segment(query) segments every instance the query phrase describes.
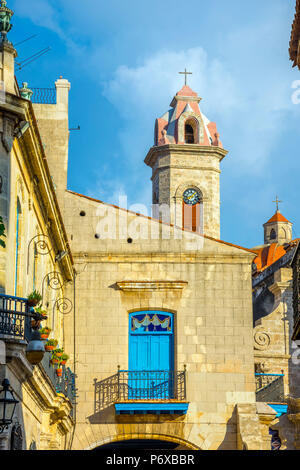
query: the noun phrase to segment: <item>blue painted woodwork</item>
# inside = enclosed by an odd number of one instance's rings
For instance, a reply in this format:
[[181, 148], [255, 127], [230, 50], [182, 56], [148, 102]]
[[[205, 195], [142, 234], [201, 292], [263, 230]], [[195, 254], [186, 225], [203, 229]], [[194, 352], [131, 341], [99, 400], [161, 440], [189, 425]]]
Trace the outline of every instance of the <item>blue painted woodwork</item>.
[[278, 377], [284, 377], [284, 374], [273, 374], [259, 373], [255, 373], [255, 376], [260, 377], [260, 376], [264, 377], [262, 376]]
[[288, 409], [288, 405], [286, 404], [280, 404], [268, 403], [269, 406], [276, 411], [277, 414], [276, 417], [280, 417], [281, 415], [286, 414]]
[[169, 402], [171, 403], [123, 403], [115, 404], [115, 408], [116, 414], [178, 414], [182, 415], [187, 413], [189, 403], [175, 403]]
[[[172, 399], [174, 387], [174, 379], [172, 374], [163, 374], [158, 372], [168, 372], [174, 370], [174, 346], [173, 323], [173, 313], [157, 311], [141, 311], [139, 312], [131, 313], [129, 317], [129, 371], [132, 371], [128, 378], [129, 398], [134, 399], [145, 399], [149, 398], [149, 390], [151, 391], [151, 395], [153, 399], [157, 393], [161, 395], [163, 389], [164, 396], [159, 398]], [[139, 374], [134, 373], [141, 371], [148, 371], [144, 378]]]

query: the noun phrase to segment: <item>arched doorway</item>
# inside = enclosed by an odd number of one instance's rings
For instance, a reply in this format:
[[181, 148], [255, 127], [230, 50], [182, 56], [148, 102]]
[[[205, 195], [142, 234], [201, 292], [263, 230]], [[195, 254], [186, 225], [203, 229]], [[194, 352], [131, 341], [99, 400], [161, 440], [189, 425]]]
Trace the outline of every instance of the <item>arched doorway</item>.
[[189, 448], [175, 442], [153, 439], [130, 439], [132, 440], [117, 441], [105, 444], [92, 450], [99, 451], [107, 451], [112, 450], [116, 451], [133, 450], [189, 450]]

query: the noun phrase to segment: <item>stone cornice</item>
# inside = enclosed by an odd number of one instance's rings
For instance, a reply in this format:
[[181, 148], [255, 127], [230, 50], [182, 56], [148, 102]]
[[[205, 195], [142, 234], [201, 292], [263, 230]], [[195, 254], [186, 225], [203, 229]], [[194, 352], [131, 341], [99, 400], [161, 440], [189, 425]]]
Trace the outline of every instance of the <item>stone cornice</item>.
[[211, 171], [216, 173], [221, 174], [221, 170], [218, 169], [213, 167], [205, 166], [195, 166], [191, 165], [189, 166], [175, 165], [169, 164], [171, 165], [164, 165], [157, 167], [153, 172], [153, 176], [152, 174], [151, 180], [155, 180], [154, 179], [159, 172], [169, 169], [174, 169], [189, 170], [193, 170]]
[[259, 351], [255, 350], [254, 353], [254, 357], [260, 358], [273, 359], [273, 358], [280, 359], [288, 360], [291, 359], [291, 355], [287, 354], [269, 353], [264, 352], [266, 351]]
[[200, 103], [202, 99], [201, 97], [197, 96], [189, 96], [175, 95], [173, 99], [170, 104], [171, 107], [175, 107], [178, 101], [189, 102], [195, 102]]
[[0, 338], [5, 341], [6, 351], [6, 357], [7, 365], [14, 374], [18, 379], [20, 383], [26, 382], [33, 374], [33, 367], [30, 365], [25, 356], [25, 351], [27, 344], [24, 340], [16, 340], [7, 338]]
[[17, 103], [11, 103], [7, 102], [5, 103], [1, 103], [0, 106], [0, 112], [4, 114], [8, 114], [14, 116], [18, 116], [18, 118], [23, 119], [21, 118], [25, 119], [25, 112], [23, 108], [23, 107], [18, 106]]
[[62, 394], [57, 394], [55, 388], [45, 372], [42, 366], [36, 366], [33, 370], [33, 374], [24, 385], [32, 400], [38, 404], [44, 411], [48, 411], [51, 415], [52, 424], [57, 423], [65, 422], [67, 423], [64, 427], [66, 433], [72, 425], [73, 421], [70, 415], [72, 409], [72, 405], [68, 398], [67, 398]]
[[284, 291], [288, 289], [292, 291], [293, 286], [292, 285], [292, 278], [291, 280], [283, 282], [276, 282], [270, 286], [269, 287], [270, 292], [274, 294], [276, 297], [276, 295], [280, 296], [282, 295]]
[[214, 146], [206, 146], [194, 144], [170, 144], [162, 146], [155, 146], [151, 147], [144, 161], [148, 166], [152, 167], [157, 159], [157, 155], [180, 154], [184, 154], [188, 153], [191, 155], [197, 155], [201, 154], [201, 156], [212, 156], [216, 157], [220, 162], [227, 155], [228, 151], [222, 148]]
[[156, 281], [122, 281], [116, 283], [119, 289], [120, 290], [125, 292], [148, 291], [153, 291], [158, 290], [162, 291], [173, 290], [181, 290], [187, 286], [188, 282], [184, 281]]
[[190, 263], [213, 264], [244, 264], [249, 265], [249, 260], [253, 260], [253, 254], [244, 252], [238, 255], [214, 252], [216, 253], [211, 253], [203, 251], [189, 254], [181, 253], [139, 253], [126, 254], [120, 253], [79, 252], [73, 253], [75, 264], [79, 264], [81, 265], [87, 263], [91, 264], [96, 263], [146, 263], [162, 263], [166, 264], [171, 263]]
[[45, 219], [45, 224], [47, 224], [47, 218], [51, 220], [51, 235], [55, 242], [58, 251], [67, 251], [69, 255], [62, 260], [61, 265], [66, 279], [72, 279], [73, 275], [73, 260], [62, 216], [60, 210], [45, 154], [31, 102], [18, 97], [15, 97], [22, 105], [25, 111], [26, 119], [29, 123], [30, 127], [28, 131], [13, 144], [19, 145], [31, 179], [36, 175], [38, 179], [38, 186], [35, 193]]

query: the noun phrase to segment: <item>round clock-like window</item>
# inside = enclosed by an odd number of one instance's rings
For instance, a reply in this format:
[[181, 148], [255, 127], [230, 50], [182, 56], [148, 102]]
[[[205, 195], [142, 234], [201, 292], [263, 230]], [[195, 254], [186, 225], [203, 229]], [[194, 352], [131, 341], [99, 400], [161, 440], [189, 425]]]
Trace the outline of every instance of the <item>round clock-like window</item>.
[[198, 190], [191, 188], [190, 188], [186, 190], [183, 195], [183, 199], [185, 203], [186, 204], [190, 205], [194, 205], [200, 202], [201, 200], [201, 194]]

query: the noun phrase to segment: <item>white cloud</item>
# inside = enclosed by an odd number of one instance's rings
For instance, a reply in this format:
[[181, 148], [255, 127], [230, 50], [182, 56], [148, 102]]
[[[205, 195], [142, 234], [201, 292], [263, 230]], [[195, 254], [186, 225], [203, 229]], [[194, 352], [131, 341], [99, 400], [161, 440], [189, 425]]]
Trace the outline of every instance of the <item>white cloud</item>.
[[27, 3], [22, 0], [15, 0], [15, 14], [20, 17], [27, 18], [32, 21], [36, 25], [45, 28], [57, 34], [64, 43], [69, 51], [83, 60], [86, 54], [85, 47], [77, 41], [74, 41], [70, 33], [68, 28], [62, 26], [64, 17], [64, 13], [61, 9], [61, 6], [56, 2], [52, 4], [51, 1], [45, 0], [30, 0], [30, 8]]
[[174, 51], [163, 50], [146, 59], [142, 65], [132, 68], [125, 66], [120, 66], [116, 71], [112, 80], [104, 84], [104, 95], [119, 109], [121, 114], [125, 119], [134, 120], [138, 117], [153, 115], [162, 114], [167, 109], [172, 97], [183, 84], [183, 77], [177, 73], [186, 67], [194, 72], [189, 78], [189, 85], [205, 97], [205, 101], [209, 101], [219, 90], [221, 85], [224, 92], [222, 101], [218, 103], [222, 109], [231, 109], [238, 104], [239, 98], [231, 76], [221, 62], [216, 60], [209, 60], [207, 54], [202, 47], [174, 52]]
[[30, 5], [22, 0], [15, 0], [15, 13], [21, 17], [25, 17], [29, 19], [34, 23], [39, 26], [47, 28], [55, 32], [60, 35], [64, 34], [59, 26], [57, 5], [55, 9], [52, 7], [51, 3], [46, 0], [30, 0]]
[[[132, 142], [139, 144], [139, 152], [144, 145], [152, 145], [152, 134], [155, 118], [163, 114], [167, 109], [172, 97], [182, 85], [182, 78], [177, 73], [186, 67], [194, 72], [189, 81], [190, 86], [203, 97], [201, 108], [210, 120], [217, 122], [224, 145], [231, 151], [231, 156], [239, 166], [236, 171], [248, 171], [259, 174], [270, 157], [272, 149], [285, 125], [285, 113], [292, 110], [290, 83], [289, 75], [283, 70], [274, 78], [272, 67], [263, 69], [265, 75], [261, 76], [259, 70], [248, 77], [240, 75], [231, 70], [230, 61], [209, 57], [203, 48], [198, 47], [180, 51], [162, 50], [144, 60], [143, 64], [134, 67], [122, 66], [118, 67], [112, 79], [103, 85], [104, 95], [118, 110], [125, 122], [125, 128], [119, 132], [125, 154], [131, 159], [143, 157], [132, 152]], [[147, 140], [149, 136], [149, 129], [151, 129], [151, 141]], [[256, 67], [260, 61], [256, 58]]]

